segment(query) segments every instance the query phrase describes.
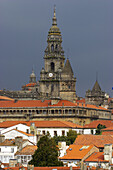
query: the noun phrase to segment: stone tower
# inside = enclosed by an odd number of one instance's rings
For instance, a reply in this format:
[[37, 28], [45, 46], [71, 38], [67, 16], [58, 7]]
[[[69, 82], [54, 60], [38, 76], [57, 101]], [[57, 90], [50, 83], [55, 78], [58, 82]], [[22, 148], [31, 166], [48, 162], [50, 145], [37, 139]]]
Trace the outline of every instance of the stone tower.
[[54, 15], [52, 21], [52, 25], [48, 33], [47, 42], [47, 46], [45, 51], [44, 60], [44, 69], [43, 67], [40, 73], [40, 82], [39, 80], [40, 86], [40, 96], [44, 98], [57, 98], [68, 99], [68, 98], [72, 100], [73, 97], [74, 99], [76, 95], [75, 92], [75, 84], [76, 80], [73, 73], [69, 60], [67, 59], [65, 66], [64, 65], [65, 60], [64, 53], [62, 46], [62, 38], [61, 33], [57, 25], [57, 22], [55, 8], [54, 9]]
[[29, 83], [36, 83], [36, 77], [33, 69], [32, 68], [32, 73], [30, 74], [30, 78]]
[[76, 99], [76, 90], [75, 92], [76, 86], [75, 88], [76, 81], [76, 77], [75, 79], [74, 75], [69, 59], [67, 59], [64, 67], [61, 73], [60, 88], [60, 96], [62, 99], [71, 100], [72, 100], [72, 101]]
[[106, 93], [102, 91], [100, 86], [97, 80], [96, 81], [92, 89], [93, 90], [90, 90], [86, 91], [85, 100], [87, 104], [93, 104], [98, 106], [103, 105], [107, 103], [108, 97], [107, 98], [108, 94], [106, 97]]

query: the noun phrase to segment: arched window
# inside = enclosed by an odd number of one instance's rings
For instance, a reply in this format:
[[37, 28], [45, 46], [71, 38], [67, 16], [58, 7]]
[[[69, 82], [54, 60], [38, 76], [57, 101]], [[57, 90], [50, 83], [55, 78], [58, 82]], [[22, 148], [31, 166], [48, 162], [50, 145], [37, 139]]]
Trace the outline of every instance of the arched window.
[[54, 71], [55, 69], [55, 65], [52, 61], [51, 63], [51, 71]]
[[52, 43], [51, 48], [52, 53], [54, 50], [54, 45]]
[[57, 50], [58, 49], [58, 45], [56, 43], [55, 49]]

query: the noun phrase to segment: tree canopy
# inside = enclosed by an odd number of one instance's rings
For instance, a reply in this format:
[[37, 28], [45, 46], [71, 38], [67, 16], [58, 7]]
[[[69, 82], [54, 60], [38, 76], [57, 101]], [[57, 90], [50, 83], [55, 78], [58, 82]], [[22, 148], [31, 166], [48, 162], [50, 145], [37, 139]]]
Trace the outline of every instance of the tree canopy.
[[38, 147], [34, 154], [32, 156], [32, 160], [28, 163], [34, 165], [36, 167], [57, 166], [63, 166], [63, 163], [62, 162], [58, 160], [58, 149], [55, 142], [53, 138], [51, 138], [47, 135], [46, 135], [42, 137], [41, 137], [40, 141], [37, 143], [37, 147]]
[[96, 131], [96, 135], [101, 135], [102, 131], [101, 130], [105, 128], [106, 128], [106, 126], [101, 124], [98, 124]]
[[67, 136], [55, 136], [53, 137], [57, 145], [59, 141], [65, 141], [67, 145], [73, 144], [73, 143], [75, 140], [77, 136], [78, 135], [76, 131], [71, 130], [70, 129], [68, 133], [67, 131]]

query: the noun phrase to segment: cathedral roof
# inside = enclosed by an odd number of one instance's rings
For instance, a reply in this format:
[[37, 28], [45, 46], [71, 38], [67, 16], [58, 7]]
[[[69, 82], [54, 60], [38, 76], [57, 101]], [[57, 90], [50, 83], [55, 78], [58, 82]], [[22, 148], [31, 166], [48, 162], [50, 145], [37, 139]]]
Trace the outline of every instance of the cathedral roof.
[[101, 91], [100, 85], [99, 84], [97, 80], [96, 81], [93, 87], [92, 91]]
[[73, 74], [73, 72], [69, 59], [67, 59], [64, 67], [62, 73], [67, 73], [65, 74], [69, 73], [67, 74]]

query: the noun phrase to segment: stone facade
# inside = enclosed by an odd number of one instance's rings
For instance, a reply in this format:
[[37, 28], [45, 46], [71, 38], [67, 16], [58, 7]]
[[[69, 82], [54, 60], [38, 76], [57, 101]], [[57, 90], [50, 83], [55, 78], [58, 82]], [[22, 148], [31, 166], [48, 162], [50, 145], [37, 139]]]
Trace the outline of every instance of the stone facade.
[[16, 103], [12, 101], [12, 102], [7, 101], [1, 102], [0, 107], [0, 121], [17, 120], [28, 120], [26, 121], [35, 120], [58, 120], [71, 121], [77, 124], [82, 125], [89, 124], [92, 120], [103, 119], [110, 120], [111, 118], [111, 112], [108, 110], [101, 107], [97, 107], [92, 105], [77, 103], [73, 103], [65, 100], [60, 101], [56, 104], [52, 104], [55, 103], [49, 100], [42, 101], [38, 100], [28, 100], [24, 101], [22, 100], [18, 100], [20, 101], [16, 101]]
[[102, 91], [100, 86], [97, 80], [96, 81], [92, 89], [93, 90], [90, 90], [86, 91], [86, 93], [85, 100], [87, 104], [91, 104], [99, 106], [104, 105], [108, 105], [108, 100], [109, 96], [104, 92]]

